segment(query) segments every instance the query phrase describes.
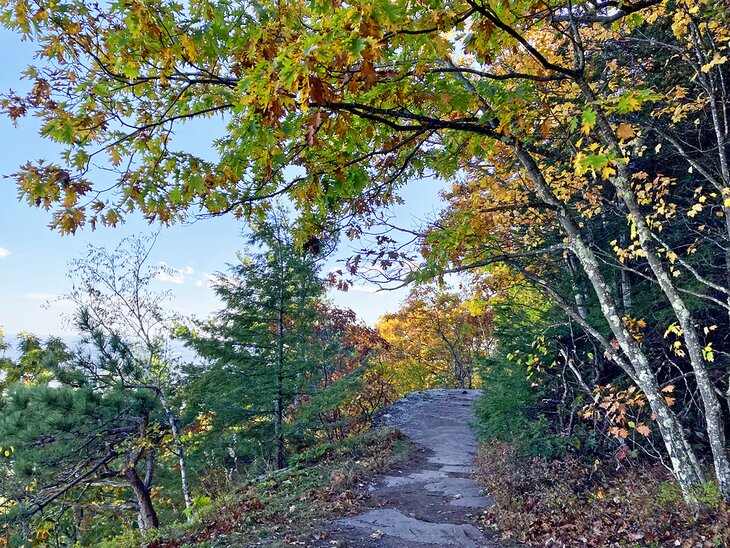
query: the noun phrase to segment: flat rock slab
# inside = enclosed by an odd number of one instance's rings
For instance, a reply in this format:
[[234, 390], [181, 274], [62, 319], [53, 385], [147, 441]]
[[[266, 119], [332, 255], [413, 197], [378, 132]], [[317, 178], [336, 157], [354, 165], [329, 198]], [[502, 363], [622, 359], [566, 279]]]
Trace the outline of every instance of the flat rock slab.
[[472, 476], [475, 471], [473, 461], [477, 448], [477, 441], [468, 424], [474, 420], [472, 405], [481, 393], [476, 390], [455, 390], [440, 389], [412, 393], [397, 402], [380, 416], [379, 425], [399, 429], [424, 450], [420, 458], [407, 469], [383, 477], [370, 487], [375, 509], [360, 515], [340, 520], [337, 525], [343, 545], [355, 548], [422, 548], [438, 546], [490, 547], [506, 546], [487, 537], [473, 524], [483, 508], [491, 505], [491, 498], [483, 495], [480, 488]]
[[412, 473], [407, 476], [386, 476], [381, 479], [387, 487], [395, 487], [403, 485], [407, 485], [413, 483], [422, 483], [422, 482], [438, 480], [449, 477], [445, 472], [438, 470], [425, 470], [413, 473]]
[[382, 509], [374, 510], [362, 515], [342, 520], [342, 524], [369, 530], [371, 539], [380, 535], [395, 536], [405, 541], [440, 546], [455, 546], [473, 548], [483, 546], [485, 538], [475, 526], [468, 524], [459, 525], [444, 523], [431, 523], [409, 517], [394, 509]]

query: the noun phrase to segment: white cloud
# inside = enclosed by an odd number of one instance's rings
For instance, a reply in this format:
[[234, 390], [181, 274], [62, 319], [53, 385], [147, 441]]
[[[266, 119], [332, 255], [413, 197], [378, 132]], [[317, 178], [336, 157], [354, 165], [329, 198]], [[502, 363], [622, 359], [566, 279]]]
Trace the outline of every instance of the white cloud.
[[178, 271], [164, 272], [166, 271], [160, 271], [157, 275], [158, 280], [164, 283], [171, 283], [181, 285], [185, 282], [185, 277], [183, 273]]
[[178, 268], [170, 267], [167, 263], [161, 262], [160, 265], [162, 269], [158, 272], [156, 276], [158, 280], [164, 283], [170, 283], [180, 285], [184, 284], [189, 276], [193, 275], [195, 271], [192, 267], [188, 266]]
[[195, 281], [195, 285], [198, 287], [206, 287], [211, 288], [213, 284], [217, 279], [217, 277], [209, 273], [203, 273], [201, 278]]
[[354, 284], [348, 288], [348, 291], [359, 292], [369, 293], [373, 294], [377, 292], [378, 288], [374, 286], [370, 286]]
[[0, 247], [0, 258], [5, 258], [9, 256], [10, 255], [10, 251], [6, 248], [2, 247]]

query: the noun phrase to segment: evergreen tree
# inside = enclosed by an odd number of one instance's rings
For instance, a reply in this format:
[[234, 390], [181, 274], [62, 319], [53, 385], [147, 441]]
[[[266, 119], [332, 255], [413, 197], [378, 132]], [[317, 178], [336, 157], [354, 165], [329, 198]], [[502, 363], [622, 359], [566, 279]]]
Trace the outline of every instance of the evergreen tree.
[[[0, 357], [0, 392], [21, 380], [27, 383], [46, 380], [52, 379], [52, 373], [47, 366], [57, 361], [62, 361], [70, 356], [64, 343], [58, 337], [50, 337], [44, 344], [35, 334], [25, 333], [20, 333], [17, 348], [20, 354], [18, 359], [14, 360], [7, 357]], [[9, 345], [2, 340], [2, 335], [0, 331], [0, 351], [5, 350]]]
[[284, 211], [278, 211], [255, 228], [247, 242], [252, 248], [247, 254], [239, 254], [239, 263], [231, 265], [229, 276], [219, 275], [214, 290], [225, 305], [210, 321], [197, 323], [197, 330], [184, 330], [182, 336], [207, 362], [190, 370], [189, 395], [197, 413], [215, 413], [214, 430], [218, 435], [230, 427], [237, 426], [233, 435], [239, 436], [242, 429], [247, 440], [263, 448], [263, 458], [272, 461], [275, 469], [284, 468], [286, 459], [287, 410], [316, 388], [318, 376], [310, 348], [318, 304], [324, 293], [314, 256], [295, 247]]
[[[150, 497], [157, 450], [166, 435], [166, 423], [154, 390], [149, 386], [130, 347], [118, 335], [108, 335], [95, 324], [85, 309], [78, 313], [78, 325], [83, 337], [81, 344], [73, 353], [45, 351], [43, 369], [52, 372], [53, 381], [19, 382], [10, 387], [0, 402], [0, 438], [10, 450], [10, 456], [2, 462], [6, 471], [0, 496], [7, 508], [11, 529], [23, 535], [36, 517], [50, 515], [57, 521], [69, 508], [89, 511], [93, 514], [102, 510], [125, 514], [131, 509], [136, 511], [138, 526], [143, 530], [158, 527], [159, 521]], [[72, 523], [65, 537], [70, 542], [76, 537], [77, 527]]]

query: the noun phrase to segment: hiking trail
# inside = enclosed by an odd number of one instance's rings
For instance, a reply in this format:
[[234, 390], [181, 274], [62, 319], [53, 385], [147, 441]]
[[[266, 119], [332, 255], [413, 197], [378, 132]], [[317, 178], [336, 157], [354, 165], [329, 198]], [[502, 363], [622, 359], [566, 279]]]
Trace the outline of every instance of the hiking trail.
[[399, 429], [421, 448], [418, 457], [406, 467], [379, 478], [370, 487], [373, 508], [359, 515], [342, 519], [336, 522], [332, 537], [338, 540], [340, 546], [363, 548], [432, 548], [436, 546], [449, 546], [473, 548], [507, 546], [494, 540], [474, 525], [483, 509], [491, 504], [491, 499], [481, 493], [481, 489], [473, 478], [473, 461], [477, 448], [476, 437], [468, 425], [474, 419], [472, 405], [481, 392], [477, 390], [449, 389], [437, 389], [411, 393], [397, 402], [383, 413], [378, 425]]

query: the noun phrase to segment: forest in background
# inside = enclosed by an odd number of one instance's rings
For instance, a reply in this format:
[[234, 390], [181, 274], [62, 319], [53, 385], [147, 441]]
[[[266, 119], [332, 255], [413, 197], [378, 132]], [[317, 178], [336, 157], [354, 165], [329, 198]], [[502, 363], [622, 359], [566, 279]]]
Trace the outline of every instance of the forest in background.
[[[17, 359], [0, 358], [2, 396], [0, 414], [2, 519], [6, 544], [90, 545], [123, 542], [114, 538], [136, 529], [154, 539], [152, 530], [182, 522], [192, 524], [244, 482], [295, 467], [338, 444], [362, 437], [379, 412], [409, 391], [433, 387], [472, 387], [479, 384], [475, 363], [487, 353], [482, 341], [489, 327], [484, 314], [473, 314], [459, 293], [435, 290], [414, 292], [406, 308], [384, 320], [392, 331], [365, 326], [351, 310], [336, 308], [324, 298], [328, 283], [318, 270], [327, 249], [298, 249], [293, 242], [287, 212], [278, 208], [256, 225], [228, 272], [219, 274], [213, 287], [224, 307], [207, 319], [182, 318], [168, 307], [169, 293], [156, 291], [149, 285], [164, 269], [145, 264], [155, 238], [134, 237], [123, 241], [115, 251], [90, 247], [86, 256], [71, 262], [68, 275], [74, 288], [65, 297], [77, 306], [73, 319], [80, 342], [70, 347], [55, 337], [42, 341], [30, 333], [20, 334]], [[184, 359], [181, 344], [193, 352], [195, 360]], [[133, 542], [146, 538], [132, 535]]]
[[[411, 2], [404, 1], [216, 3], [123, 2], [104, 7], [73, 1], [46, 5], [17, 0], [0, 3], [2, 24], [37, 42], [41, 63], [24, 74], [34, 84], [27, 95], [6, 94], [1, 107], [18, 124], [29, 114], [43, 120], [42, 135], [67, 147], [58, 163], [28, 162], [14, 175], [22, 200], [53, 212], [52, 228], [70, 234], [85, 225], [117, 225], [133, 210], [154, 222], [168, 223], [194, 216], [236, 215], [257, 227], [251, 252], [216, 285], [225, 307], [215, 318], [195, 324], [168, 317], [153, 297], [150, 314], [130, 301], [141, 321], [127, 326], [108, 290], [135, 293], [135, 283], [102, 289], [91, 268], [104, 257], [79, 263], [79, 330], [87, 336], [79, 350], [26, 338], [20, 360], [3, 364], [20, 383], [4, 389], [0, 438], [3, 442], [3, 498], [27, 537], [39, 506], [57, 505], [71, 535], [89, 488], [109, 493], [130, 511], [118, 523], [137, 513], [140, 530], [157, 528], [157, 496], [169, 502], [172, 521], [206, 502], [203, 477], [233, 482], [230, 470], [248, 474], [284, 467], [293, 454], [322, 441], [338, 442], [365, 429], [378, 409], [406, 391], [443, 385], [483, 387], [476, 424], [487, 445], [483, 479], [498, 501], [489, 520], [524, 540], [594, 538], [596, 546], [611, 542], [727, 543], [730, 470], [727, 439], [730, 410], [730, 193], [727, 5], [704, 0]], [[402, 308], [371, 329], [324, 303], [314, 260], [341, 236], [357, 239], [376, 232], [373, 243], [327, 282], [345, 287], [358, 275], [387, 284], [416, 284]], [[387, 213], [404, 182], [431, 175], [453, 182], [440, 215], [419, 227], [400, 227]], [[213, 143], [214, 162], [174, 148], [176, 125], [222, 114], [229, 133]], [[167, 361], [155, 333], [167, 324], [202, 357], [192, 367]], [[268, 204], [285, 194], [300, 214], [290, 233]], [[447, 275], [461, 275], [467, 289], [449, 290]], [[100, 162], [114, 171], [112, 184], [94, 172]], [[64, 450], [81, 458], [75, 466], [58, 457]], [[505, 478], [532, 495], [516, 498]], [[44, 428], [28, 432], [30, 418]]]

